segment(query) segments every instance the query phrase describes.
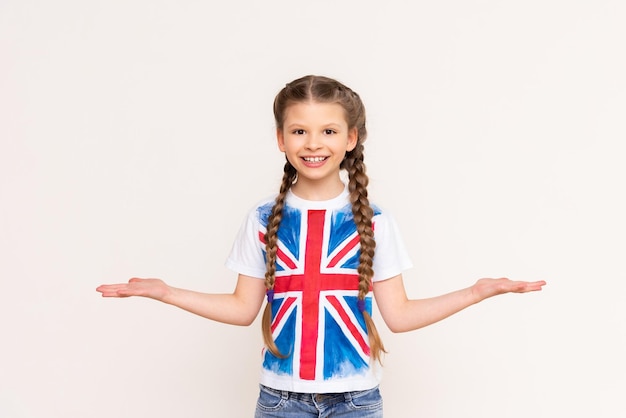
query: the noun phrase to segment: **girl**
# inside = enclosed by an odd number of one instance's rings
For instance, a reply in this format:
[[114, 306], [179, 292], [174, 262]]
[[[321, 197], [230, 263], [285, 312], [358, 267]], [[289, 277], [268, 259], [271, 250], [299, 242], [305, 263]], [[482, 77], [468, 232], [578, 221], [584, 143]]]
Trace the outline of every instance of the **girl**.
[[[364, 107], [357, 93], [335, 80], [318, 76], [306, 76], [287, 84], [274, 99], [274, 110], [278, 147], [286, 156], [283, 180], [278, 195], [261, 202], [252, 210], [240, 230], [225, 264], [239, 274], [233, 294], [206, 294], [172, 287], [157, 279], [132, 279], [126, 284], [102, 285], [97, 290], [105, 297], [143, 296], [173, 305], [209, 319], [230, 324], [249, 325], [255, 320], [266, 297], [262, 326], [265, 344], [258, 402], [255, 417], [382, 417], [382, 402], [378, 389], [381, 355], [386, 352], [371, 317], [373, 295], [385, 324], [394, 332], [411, 331], [434, 323], [489, 297], [510, 292], [522, 293], [541, 290], [545, 282], [512, 281], [507, 278], [478, 280], [473, 286], [437, 297], [418, 300], [408, 300], [401, 273], [411, 265], [396, 226], [390, 215], [369, 202], [363, 151], [367, 133]], [[348, 184], [344, 184], [340, 170], [347, 170]]]

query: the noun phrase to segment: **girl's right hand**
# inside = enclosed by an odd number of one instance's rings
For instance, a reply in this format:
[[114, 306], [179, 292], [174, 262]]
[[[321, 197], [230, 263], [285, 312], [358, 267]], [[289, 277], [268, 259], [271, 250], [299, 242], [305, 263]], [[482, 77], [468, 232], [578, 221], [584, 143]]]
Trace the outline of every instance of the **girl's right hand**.
[[103, 297], [114, 297], [123, 298], [133, 296], [146, 297], [175, 306], [187, 311], [215, 321], [229, 324], [246, 326], [252, 324], [258, 314], [266, 295], [265, 280], [239, 274], [237, 284], [232, 294], [225, 293], [215, 294], [204, 293], [170, 286], [159, 279], [148, 279], [132, 278], [126, 283], [101, 285], [96, 290], [101, 293]]
[[117, 297], [121, 298], [133, 296], [140, 296], [162, 301], [171, 290], [167, 284], [161, 280], [152, 278], [151, 279], [131, 278], [128, 283], [101, 285], [95, 290], [102, 294], [102, 297]]

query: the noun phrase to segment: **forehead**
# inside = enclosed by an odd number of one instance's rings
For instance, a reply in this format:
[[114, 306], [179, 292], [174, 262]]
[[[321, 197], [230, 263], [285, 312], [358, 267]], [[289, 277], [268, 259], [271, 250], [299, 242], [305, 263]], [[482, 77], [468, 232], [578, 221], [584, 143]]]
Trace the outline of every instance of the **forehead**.
[[300, 102], [289, 105], [285, 110], [284, 119], [285, 125], [302, 123], [303, 124], [309, 123], [322, 124], [347, 124], [346, 114], [344, 109], [340, 104], [334, 103], [323, 103], [311, 101], [312, 102]]

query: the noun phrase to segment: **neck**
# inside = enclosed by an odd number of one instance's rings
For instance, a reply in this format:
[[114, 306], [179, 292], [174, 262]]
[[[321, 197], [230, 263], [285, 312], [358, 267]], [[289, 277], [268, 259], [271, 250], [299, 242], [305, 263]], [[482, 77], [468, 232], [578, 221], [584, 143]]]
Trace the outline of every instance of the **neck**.
[[345, 190], [345, 184], [339, 179], [332, 182], [324, 182], [323, 184], [318, 182], [298, 179], [291, 189], [294, 194], [302, 199], [315, 201], [330, 200], [340, 195]]

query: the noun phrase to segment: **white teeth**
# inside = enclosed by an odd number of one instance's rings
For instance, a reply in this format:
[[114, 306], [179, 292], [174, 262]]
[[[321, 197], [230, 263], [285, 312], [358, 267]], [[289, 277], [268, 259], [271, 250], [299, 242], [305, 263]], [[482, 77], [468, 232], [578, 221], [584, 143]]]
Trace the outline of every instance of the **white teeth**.
[[304, 160], [308, 162], [320, 162], [325, 160], [327, 158], [325, 157], [304, 157]]

